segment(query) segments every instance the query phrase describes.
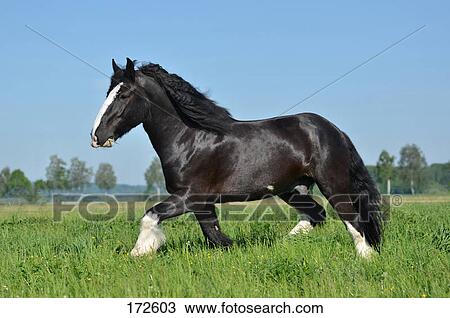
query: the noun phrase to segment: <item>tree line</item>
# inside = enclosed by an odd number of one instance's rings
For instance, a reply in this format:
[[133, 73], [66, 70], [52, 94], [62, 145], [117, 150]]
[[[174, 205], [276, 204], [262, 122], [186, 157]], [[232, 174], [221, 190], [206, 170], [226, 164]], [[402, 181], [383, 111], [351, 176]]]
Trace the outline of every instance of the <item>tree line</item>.
[[[3, 168], [0, 172], [0, 198], [21, 198], [30, 202], [35, 202], [42, 198], [47, 197], [53, 193], [66, 191], [83, 193], [88, 186], [95, 184], [98, 189], [108, 192], [112, 190], [117, 184], [117, 179], [112, 165], [108, 163], [100, 163], [95, 173], [93, 167], [88, 167], [87, 163], [76, 157], [71, 159], [69, 165], [62, 159], [56, 155], [52, 155], [46, 168], [46, 179], [38, 179], [32, 183], [21, 169], [12, 170], [8, 167]], [[147, 191], [160, 194], [165, 191], [164, 177], [159, 159], [155, 157], [146, 171], [144, 175], [147, 185]]]
[[0, 172], [0, 197], [13, 198], [22, 198], [28, 201], [33, 202], [37, 201], [40, 197], [49, 195], [54, 192], [70, 191], [83, 192], [88, 185], [92, 183], [93, 178], [96, 186], [106, 192], [115, 187], [117, 180], [112, 165], [108, 163], [101, 163], [95, 173], [92, 167], [88, 167], [85, 161], [80, 160], [76, 157], [70, 160], [70, 165], [67, 165], [65, 161], [56, 155], [51, 155], [49, 164], [46, 168], [46, 179], [39, 179], [33, 182], [29, 180], [23, 171], [19, 169], [11, 171], [9, 167], [3, 168]]
[[368, 166], [369, 171], [374, 179], [377, 183], [379, 188], [382, 193], [414, 194], [421, 193], [447, 193], [450, 189], [450, 161], [442, 164], [437, 163], [428, 165], [424, 154], [420, 148], [414, 144], [408, 144], [400, 149], [398, 162], [396, 158], [385, 150], [382, 151], [375, 166]]

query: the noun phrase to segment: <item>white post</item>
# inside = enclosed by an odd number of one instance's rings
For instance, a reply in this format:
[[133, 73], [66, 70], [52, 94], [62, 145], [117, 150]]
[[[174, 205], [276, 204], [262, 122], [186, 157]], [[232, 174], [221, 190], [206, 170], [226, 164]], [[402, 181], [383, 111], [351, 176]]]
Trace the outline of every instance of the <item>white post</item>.
[[391, 180], [389, 177], [387, 180], [387, 194], [390, 195], [391, 191]]

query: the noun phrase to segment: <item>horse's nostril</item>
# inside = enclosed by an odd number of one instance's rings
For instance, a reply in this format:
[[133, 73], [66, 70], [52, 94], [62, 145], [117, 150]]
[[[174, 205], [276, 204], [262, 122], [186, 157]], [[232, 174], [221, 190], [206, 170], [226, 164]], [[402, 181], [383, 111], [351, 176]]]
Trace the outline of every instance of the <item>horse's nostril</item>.
[[93, 135], [91, 135], [92, 140], [91, 141], [91, 145], [93, 148], [97, 148], [99, 147], [98, 143], [98, 139], [97, 136]]

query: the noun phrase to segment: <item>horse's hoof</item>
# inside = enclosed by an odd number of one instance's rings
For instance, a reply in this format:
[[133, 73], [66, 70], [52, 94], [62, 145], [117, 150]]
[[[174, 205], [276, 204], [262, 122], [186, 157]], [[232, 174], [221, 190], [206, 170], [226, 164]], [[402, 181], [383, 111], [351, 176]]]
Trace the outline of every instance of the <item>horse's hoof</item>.
[[375, 252], [376, 251], [372, 248], [368, 246], [364, 246], [361, 244], [357, 246], [356, 247], [356, 251], [359, 257], [360, 257], [363, 259], [369, 260], [374, 256]]
[[309, 233], [313, 228], [312, 224], [309, 221], [305, 220], [301, 220], [289, 233], [290, 236], [292, 236], [296, 235], [300, 233], [305, 234]]
[[141, 257], [147, 255], [151, 255], [155, 253], [156, 252], [152, 249], [144, 249], [135, 247], [135, 248], [132, 249], [130, 253], [130, 256], [135, 257]]

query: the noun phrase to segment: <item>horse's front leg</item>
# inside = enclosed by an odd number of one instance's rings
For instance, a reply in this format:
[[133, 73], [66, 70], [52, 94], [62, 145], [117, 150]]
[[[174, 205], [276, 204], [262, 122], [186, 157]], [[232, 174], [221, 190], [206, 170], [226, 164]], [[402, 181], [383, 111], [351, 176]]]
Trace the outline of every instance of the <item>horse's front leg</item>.
[[164, 244], [165, 240], [165, 236], [159, 224], [162, 220], [178, 216], [186, 212], [185, 196], [173, 195], [149, 209], [141, 220], [141, 227], [139, 235], [135, 245], [130, 254], [133, 256], [140, 256], [154, 252]]
[[214, 204], [204, 204], [206, 205], [193, 207], [194, 214], [200, 225], [203, 233], [208, 242], [214, 246], [218, 246], [227, 247], [232, 245], [232, 240], [227, 237], [221, 230], [217, 216], [215, 210]]

